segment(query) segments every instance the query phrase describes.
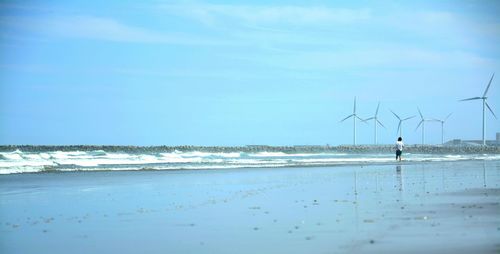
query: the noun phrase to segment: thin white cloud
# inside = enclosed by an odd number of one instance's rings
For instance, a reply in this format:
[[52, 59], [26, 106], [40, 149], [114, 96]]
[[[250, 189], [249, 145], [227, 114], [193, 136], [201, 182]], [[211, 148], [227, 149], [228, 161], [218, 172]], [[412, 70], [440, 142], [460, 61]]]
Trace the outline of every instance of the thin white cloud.
[[68, 38], [89, 39], [122, 42], [149, 43], [156, 43], [198, 45], [202, 44], [207, 45], [223, 45], [227, 43], [219, 40], [213, 40], [205, 38], [199, 38], [193, 35], [160, 32], [132, 25], [128, 25], [111, 18], [107, 18], [91, 16], [78, 16], [61, 16], [44, 18], [26, 17], [0, 17], [0, 26], [30, 31], [39, 34]]
[[334, 51], [330, 50], [297, 52], [293, 54], [257, 55], [247, 56], [245, 59], [276, 68], [281, 68], [308, 71], [325, 71], [346, 70], [359, 68], [368, 69], [398, 68], [399, 69], [411, 69], [415, 70], [420, 69], [436, 68], [443, 69], [467, 69], [490, 68], [499, 68], [499, 63], [494, 59], [486, 58], [475, 54], [462, 51], [451, 51], [447, 52], [416, 48], [368, 48], [353, 50]]
[[89, 38], [106, 40], [117, 41], [144, 42], [159, 42], [169, 40], [164, 35], [138, 27], [130, 26], [124, 24], [112, 19], [88, 16], [77, 16], [73, 17], [65, 17], [57, 19], [48, 20], [46, 24], [48, 30], [58, 35], [67, 36]]
[[321, 25], [333, 23], [351, 23], [370, 19], [371, 13], [369, 9], [358, 9], [334, 8], [319, 6], [291, 6], [293, 5], [281, 6], [247, 5], [202, 4], [176, 4], [172, 5], [162, 5], [161, 7], [171, 13], [189, 17], [203, 23], [212, 25], [226, 22], [227, 20], [231, 20], [248, 24], [267, 24], [271, 23], [301, 25]]
[[459, 13], [447, 11], [424, 10], [426, 11], [421, 11], [394, 13], [380, 18], [377, 22], [378, 25], [389, 28], [394, 28], [404, 32], [413, 34], [423, 38], [428, 38], [435, 41], [439, 39], [444, 41], [448, 44], [459, 44], [463, 47], [471, 48], [474, 47], [481, 47], [488, 43], [496, 44], [500, 39], [500, 24], [498, 21], [478, 18], [473, 15], [466, 15]]
[[498, 24], [487, 23], [447, 11], [402, 9], [397, 11], [390, 11], [380, 8], [336, 8], [324, 6], [278, 5], [258, 5], [187, 3], [162, 4], [158, 9], [164, 11], [169, 15], [176, 15], [205, 25], [228, 39], [243, 43], [247, 42], [258, 47], [273, 47], [293, 44], [298, 45], [316, 45], [329, 46], [343, 42], [352, 43], [366, 42], [375, 43], [390, 41], [394, 43], [404, 42], [416, 45], [424, 43], [428, 45], [446, 45], [455, 49], [476, 49], [484, 46], [485, 41], [497, 41], [499, 37]]
[[[175, 78], [196, 78], [228, 80], [235, 80], [239, 81], [244, 80], [267, 80], [285, 76], [291, 74], [286, 70], [259, 70], [251, 72], [243, 68], [228, 68], [224, 69], [212, 68], [196, 68], [178, 69], [155, 67], [150, 68], [136, 67], [131, 67], [125, 68], [121, 67], [119, 68], [115, 68], [107, 69], [104, 71], [122, 75], [141, 77]], [[293, 74], [294, 79], [306, 79], [308, 80], [322, 78], [316, 73], [312, 74], [309, 72], [294, 71]]]

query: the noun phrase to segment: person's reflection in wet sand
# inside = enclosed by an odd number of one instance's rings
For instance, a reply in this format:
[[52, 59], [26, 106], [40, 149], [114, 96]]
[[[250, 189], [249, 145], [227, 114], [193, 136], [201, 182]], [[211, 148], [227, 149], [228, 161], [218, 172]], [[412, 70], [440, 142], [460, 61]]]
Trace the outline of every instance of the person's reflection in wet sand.
[[397, 165], [396, 167], [397, 177], [399, 185], [399, 191], [403, 191], [403, 182], [402, 173], [402, 169], [401, 165]]
[[486, 176], [486, 169], [484, 161], [482, 165], [483, 169], [483, 187], [487, 187]]

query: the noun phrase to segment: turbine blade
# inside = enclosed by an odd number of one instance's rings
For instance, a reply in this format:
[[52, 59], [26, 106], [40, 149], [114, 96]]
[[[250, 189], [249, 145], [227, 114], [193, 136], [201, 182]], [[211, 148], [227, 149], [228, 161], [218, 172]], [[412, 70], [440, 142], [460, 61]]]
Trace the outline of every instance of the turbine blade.
[[485, 103], [486, 105], [489, 110], [493, 115], [496, 119], [497, 117], [496, 116], [486, 101]]
[[365, 122], [367, 121], [361, 118], [356, 115], [355, 116], [355, 117], [366, 124], [368, 124]]
[[371, 117], [364, 120], [365, 121], [371, 120], [376, 118], [375, 117]]
[[495, 74], [494, 72], [491, 78], [485, 91], [483, 95], [483, 97], [486, 97], [486, 95], [489, 89], [493, 78]]
[[453, 114], [451, 113], [449, 114], [447, 114], [449, 115], [445, 118], [443, 122], [444, 122]]
[[420, 122], [417, 126], [415, 130], [416, 131], [424, 121], [423, 119], [421, 122], [420, 120]]
[[403, 121], [408, 120], [413, 118], [416, 116], [410, 116], [412, 117], [408, 117], [404, 119], [401, 120]]
[[375, 114], [375, 118], [378, 114], [380, 104], [380, 102], [379, 101]]
[[377, 123], [381, 125], [382, 127], [387, 128], [378, 120], [377, 119]]
[[394, 116], [400, 120], [402, 119], [395, 113], [391, 110], [390, 110], [394, 115]]
[[398, 126], [397, 133], [399, 133], [401, 128], [401, 124], [402, 122], [400, 119]]
[[419, 108], [417, 106], [417, 108], [422, 120], [424, 119], [424, 118]]
[[460, 100], [460, 101], [464, 101], [475, 100], [482, 99], [482, 97], [471, 97], [473, 98], [469, 98]]
[[342, 122], [351, 117], [355, 115], [353, 114], [350, 115], [341, 120], [340, 122]]

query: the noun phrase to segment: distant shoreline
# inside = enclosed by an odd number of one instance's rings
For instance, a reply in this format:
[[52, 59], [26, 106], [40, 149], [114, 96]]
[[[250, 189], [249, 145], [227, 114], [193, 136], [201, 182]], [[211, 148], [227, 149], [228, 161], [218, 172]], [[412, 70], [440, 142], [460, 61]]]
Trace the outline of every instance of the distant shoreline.
[[[393, 145], [344, 145], [334, 146], [322, 145], [278, 146], [258, 145], [236, 146], [192, 146], [188, 145], [182, 146], [127, 146], [105, 145], [0, 145], [0, 152], [10, 152], [18, 150], [25, 152], [64, 151], [91, 151], [102, 150], [108, 152], [123, 152], [132, 153], [155, 152], [193, 151], [208, 152], [218, 152], [222, 153], [233, 152], [245, 152], [249, 153], [262, 152], [304, 153], [323, 153], [332, 152], [355, 153], [388, 153], [394, 151]], [[406, 145], [404, 152], [411, 153], [438, 154], [478, 154], [482, 153], [495, 154], [500, 154], [500, 146], [457, 146], [423, 145]]]

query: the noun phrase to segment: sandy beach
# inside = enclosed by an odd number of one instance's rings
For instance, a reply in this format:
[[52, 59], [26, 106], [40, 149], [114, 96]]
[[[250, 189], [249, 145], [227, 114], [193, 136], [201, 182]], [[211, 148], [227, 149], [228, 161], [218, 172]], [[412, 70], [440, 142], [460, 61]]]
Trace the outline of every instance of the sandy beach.
[[14, 174], [0, 176], [0, 252], [5, 254], [24, 253], [311, 253], [499, 253], [500, 246], [500, 160], [486, 161], [467, 161], [406, 163], [383, 165], [355, 165], [328, 167], [153, 171], [85, 172]]

